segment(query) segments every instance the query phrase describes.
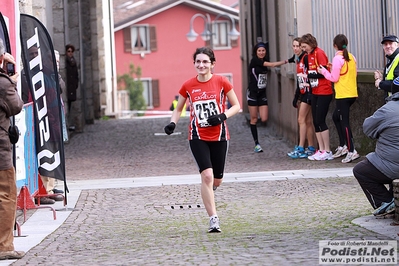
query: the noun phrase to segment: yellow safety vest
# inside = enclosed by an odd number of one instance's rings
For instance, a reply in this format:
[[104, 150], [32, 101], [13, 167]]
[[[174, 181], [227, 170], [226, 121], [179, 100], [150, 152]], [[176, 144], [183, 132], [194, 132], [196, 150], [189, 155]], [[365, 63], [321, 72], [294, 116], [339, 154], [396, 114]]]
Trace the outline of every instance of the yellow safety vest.
[[[393, 61], [390, 65], [386, 70], [386, 75], [385, 80], [394, 80], [394, 71], [397, 66], [399, 62], [399, 53], [398, 53], [393, 60]], [[388, 96], [390, 96], [393, 94], [390, 92], [388, 92]], [[387, 72], [388, 70], [388, 74]]]
[[[182, 117], [186, 116], [186, 104], [185, 104], [182, 111], [181, 116]], [[178, 101], [179, 100], [173, 100], [172, 105], [173, 103], [173, 109], [177, 109], [176, 108]]]

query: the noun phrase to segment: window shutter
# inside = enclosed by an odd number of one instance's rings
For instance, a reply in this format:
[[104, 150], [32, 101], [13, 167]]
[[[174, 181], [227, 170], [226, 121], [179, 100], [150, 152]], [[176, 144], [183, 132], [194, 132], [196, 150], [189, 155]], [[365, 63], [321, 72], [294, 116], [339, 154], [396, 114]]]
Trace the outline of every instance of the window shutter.
[[129, 27], [123, 29], [124, 46], [124, 52], [127, 53], [132, 53], [131, 36], [131, 28]]
[[160, 102], [159, 87], [159, 80], [152, 80], [151, 88], [152, 86], [153, 107], [158, 107], [160, 106]]
[[157, 51], [157, 43], [156, 34], [156, 30], [155, 26], [151, 26], [149, 27], [150, 35], [150, 48], [151, 52], [153, 52]]

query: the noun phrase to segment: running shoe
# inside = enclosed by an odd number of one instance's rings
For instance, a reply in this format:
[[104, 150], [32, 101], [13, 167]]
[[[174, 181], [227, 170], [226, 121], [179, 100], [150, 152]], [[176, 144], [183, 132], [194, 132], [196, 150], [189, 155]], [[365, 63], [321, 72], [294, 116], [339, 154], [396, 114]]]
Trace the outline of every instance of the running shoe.
[[334, 158], [338, 158], [347, 154], [348, 152], [347, 146], [345, 145], [343, 146], [339, 146], [337, 147], [333, 156]]
[[295, 145], [294, 149], [290, 152], [287, 153], [288, 157], [289, 156], [295, 153], [298, 147], [298, 145]]
[[219, 223], [219, 218], [217, 216], [213, 216], [211, 217], [210, 218], [210, 224], [209, 228], [208, 233], [217, 233], [221, 232], [220, 225], [219, 226], [220, 221]]
[[258, 144], [257, 144], [254, 149], [254, 152], [257, 153], [263, 152], [263, 151], [260, 145]]
[[353, 152], [348, 152], [345, 158], [343, 160], [342, 158], [342, 163], [348, 163], [353, 161], [359, 158], [360, 156], [355, 149]]
[[318, 150], [312, 155], [307, 157], [308, 159], [312, 161], [317, 160], [318, 160], [318, 157], [323, 153], [319, 150]]
[[[308, 157], [307, 156], [303, 147], [299, 146], [297, 146], [296, 150], [292, 153], [288, 155], [290, 158], [295, 159], [301, 158], [305, 158]], [[306, 157], [302, 157], [305, 156], [306, 156]]]
[[327, 152], [328, 151], [324, 151], [324, 152], [320, 154], [317, 158], [314, 159], [320, 161], [328, 160], [332, 160], [334, 159], [333, 155], [331, 151]]
[[391, 213], [395, 211], [395, 206], [394, 199], [392, 199], [391, 202], [387, 203], [383, 202], [380, 207], [376, 209], [373, 213], [374, 216], [382, 216]]
[[307, 155], [308, 156], [312, 156], [316, 151], [315, 147], [311, 146], [308, 146], [305, 151], [305, 152]]

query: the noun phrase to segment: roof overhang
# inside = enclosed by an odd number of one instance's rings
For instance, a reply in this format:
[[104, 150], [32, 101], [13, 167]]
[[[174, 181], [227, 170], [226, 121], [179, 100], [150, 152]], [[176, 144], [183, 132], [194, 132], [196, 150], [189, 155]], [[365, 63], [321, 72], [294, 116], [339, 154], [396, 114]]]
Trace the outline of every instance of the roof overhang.
[[178, 1], [173, 1], [165, 5], [159, 5], [147, 10], [148, 11], [134, 15], [131, 17], [114, 25], [114, 32], [116, 32], [130, 26], [140, 22], [141, 21], [169, 9], [181, 4], [184, 4], [212, 14], [222, 14], [224, 13], [230, 15], [234, 20], [239, 21], [239, 10], [211, 1], [203, 0], [176, 0]]

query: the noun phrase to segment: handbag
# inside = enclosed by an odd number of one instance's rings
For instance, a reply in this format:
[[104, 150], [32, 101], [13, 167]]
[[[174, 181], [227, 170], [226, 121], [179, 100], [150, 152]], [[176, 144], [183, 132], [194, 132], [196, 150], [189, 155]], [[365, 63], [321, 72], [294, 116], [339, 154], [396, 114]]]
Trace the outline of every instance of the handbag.
[[11, 144], [14, 144], [18, 142], [20, 133], [18, 127], [15, 125], [10, 125], [8, 131], [2, 127], [0, 125], [0, 128], [6, 132], [7, 132], [8, 135], [10, 140]]

